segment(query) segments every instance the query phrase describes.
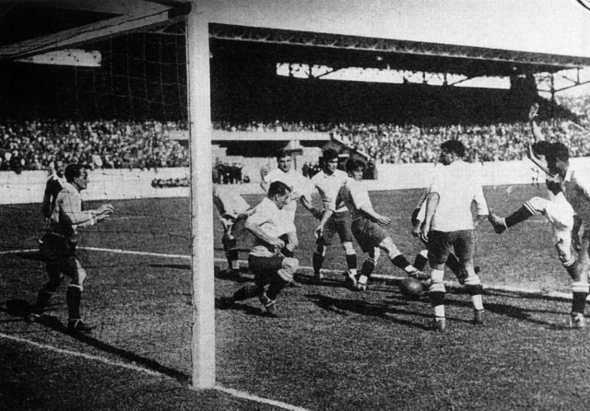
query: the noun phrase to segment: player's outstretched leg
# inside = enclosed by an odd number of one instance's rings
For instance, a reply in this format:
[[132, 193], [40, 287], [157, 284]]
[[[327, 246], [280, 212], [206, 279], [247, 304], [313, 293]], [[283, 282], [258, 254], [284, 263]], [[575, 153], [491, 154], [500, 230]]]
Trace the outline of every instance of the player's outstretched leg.
[[494, 229], [497, 234], [502, 234], [506, 229], [511, 227], [523, 221], [536, 214], [535, 201], [540, 200], [548, 201], [536, 197], [524, 203], [523, 206], [513, 213], [506, 218], [502, 218], [497, 215], [491, 210], [488, 219], [492, 225]]
[[415, 265], [410, 264], [406, 257], [398, 250], [391, 237], [386, 237], [378, 246], [387, 253], [389, 259], [393, 265], [402, 270], [407, 274], [416, 278], [420, 280], [425, 280], [430, 277], [414, 266]]

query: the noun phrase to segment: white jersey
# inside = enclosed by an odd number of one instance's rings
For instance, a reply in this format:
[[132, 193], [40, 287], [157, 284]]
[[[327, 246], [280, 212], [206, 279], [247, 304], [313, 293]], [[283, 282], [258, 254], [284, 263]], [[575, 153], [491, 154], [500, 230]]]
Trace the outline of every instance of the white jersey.
[[331, 202], [330, 209], [335, 212], [337, 211], [337, 205], [341, 202], [343, 202], [350, 212], [353, 221], [366, 215], [360, 209], [373, 210], [373, 207], [367, 190], [361, 182], [357, 181], [352, 178], [348, 177], [344, 184], [340, 188], [337, 197]]
[[[285, 233], [283, 225], [284, 213], [276, 206], [277, 205], [266, 196], [255, 208], [254, 213], [248, 217], [248, 222], [258, 225], [264, 233], [272, 237], [279, 237]], [[267, 243], [257, 237], [255, 237], [254, 244], [251, 248], [250, 254], [256, 256], [267, 257], [275, 255], [275, 250]]]
[[286, 173], [277, 168], [268, 173], [264, 178], [264, 182], [270, 184], [276, 181], [279, 181], [292, 188], [291, 198], [293, 199], [281, 210], [284, 216], [284, 224], [286, 231], [284, 232], [295, 232], [296, 230], [294, 222], [299, 198], [309, 192], [308, 185], [308, 181], [304, 176], [293, 169]]
[[[329, 209], [331, 204], [336, 198], [340, 189], [345, 183], [349, 177], [343, 170], [336, 170], [330, 175], [327, 174], [322, 170], [311, 179], [310, 189], [312, 190], [317, 189], [319, 193], [323, 203], [324, 210]], [[336, 205], [336, 212], [342, 212], [347, 211], [346, 205], [342, 202]], [[308, 195], [308, 200], [311, 201], [311, 192]]]
[[567, 200], [571, 205], [578, 216], [583, 222], [586, 227], [590, 226], [590, 175], [588, 174], [588, 170], [579, 169], [573, 166], [570, 166], [564, 179], [565, 192], [565, 196]]
[[457, 160], [447, 166], [437, 167], [435, 176], [430, 187], [430, 193], [439, 193], [439, 201], [432, 222], [431, 230], [449, 232], [474, 229], [473, 218], [471, 207], [475, 201], [478, 215], [488, 215], [488, 206], [485, 199], [480, 181], [478, 167], [461, 160]]

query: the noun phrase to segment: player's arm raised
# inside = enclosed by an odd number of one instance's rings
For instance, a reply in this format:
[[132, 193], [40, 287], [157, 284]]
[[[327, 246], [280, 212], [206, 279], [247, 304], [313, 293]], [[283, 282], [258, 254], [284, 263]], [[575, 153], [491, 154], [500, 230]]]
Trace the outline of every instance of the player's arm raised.
[[538, 124], [536, 123], [535, 118], [538, 112], [539, 106], [538, 104], [534, 104], [531, 108], [529, 114], [529, 121], [533, 137], [533, 143], [528, 145], [527, 155], [529, 159], [547, 175], [551, 175], [548, 170], [546, 162], [536, 155], [533, 147], [535, 144], [545, 140], [542, 132]]
[[534, 142], [543, 141], [544, 137], [542, 132], [538, 124], [536, 123], [535, 118], [538, 115], [539, 105], [540, 104], [536, 103], [531, 106], [531, 108], [529, 112], [529, 122], [530, 124]]

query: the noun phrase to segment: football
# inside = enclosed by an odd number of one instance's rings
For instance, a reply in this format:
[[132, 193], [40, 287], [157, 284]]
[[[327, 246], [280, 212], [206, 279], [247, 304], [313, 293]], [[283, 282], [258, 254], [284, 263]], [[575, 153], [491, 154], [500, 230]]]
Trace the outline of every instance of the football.
[[423, 295], [425, 290], [423, 284], [418, 279], [411, 277], [405, 277], [401, 282], [399, 286], [401, 292], [404, 297], [412, 299], [414, 298], [418, 298]]

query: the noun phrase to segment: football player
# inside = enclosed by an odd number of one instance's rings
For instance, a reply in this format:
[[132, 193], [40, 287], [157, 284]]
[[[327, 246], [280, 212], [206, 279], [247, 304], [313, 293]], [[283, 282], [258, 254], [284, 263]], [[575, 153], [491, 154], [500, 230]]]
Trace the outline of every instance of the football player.
[[248, 217], [253, 211], [249, 205], [245, 200], [237, 191], [235, 187], [216, 184], [213, 190], [213, 201], [219, 215], [219, 219], [223, 227], [223, 232], [222, 241], [224, 252], [228, 262], [227, 274], [235, 277], [239, 280], [243, 279], [240, 269], [239, 262], [239, 253], [236, 236], [240, 236], [237, 232], [237, 227], [242, 225], [238, 223]]
[[[531, 109], [529, 116], [534, 142], [529, 148], [529, 158], [543, 171], [547, 174], [546, 182], [550, 198], [534, 197], [525, 202], [520, 208], [503, 219], [491, 211], [489, 219], [497, 234], [501, 234], [509, 228], [525, 220], [534, 215], [543, 214], [552, 225], [554, 234], [553, 242], [561, 262], [572, 279], [571, 289], [573, 294], [572, 309], [570, 315], [570, 327], [575, 328], [585, 328], [585, 319], [584, 315], [586, 300], [589, 293], [588, 274], [584, 269], [589, 261], [588, 256], [588, 250], [589, 240], [585, 239], [580, 240], [579, 232], [582, 224], [586, 227], [590, 227], [590, 215], [587, 211], [590, 207], [590, 181], [579, 171], [569, 166], [569, 154], [567, 149], [562, 143], [550, 143], [544, 140], [540, 129], [534, 120], [538, 110], [538, 105], [534, 105]], [[565, 185], [570, 187], [564, 191]]]
[[[421, 196], [416, 207], [413, 212], [411, 217], [412, 229], [412, 235], [419, 238], [420, 228], [426, 214], [426, 200], [429, 193], [429, 189], [426, 189]], [[467, 275], [466, 271], [457, 258], [451, 251], [445, 264], [455, 275], [458, 281], [462, 285], [464, 285]], [[428, 253], [427, 249], [423, 249], [416, 257], [414, 261], [414, 266], [420, 270], [424, 270], [428, 262]], [[477, 266], [473, 268], [477, 275], [481, 268]], [[423, 240], [422, 242], [427, 245]]]
[[415, 268], [397, 248], [389, 234], [384, 228], [391, 223], [391, 219], [378, 213], [374, 209], [367, 190], [362, 183], [362, 177], [366, 167], [365, 163], [361, 159], [351, 158], [346, 162], [346, 170], [349, 177], [339, 190], [338, 194], [322, 217], [319, 225], [315, 231], [317, 237], [322, 237], [326, 224], [334, 213], [338, 210], [338, 203], [343, 202], [351, 213], [352, 221], [352, 232], [363, 252], [368, 254], [362, 265], [358, 278], [351, 278], [351, 282], [347, 284], [353, 291], [366, 291], [368, 281], [374, 269], [380, 255], [380, 250], [385, 251], [393, 265], [401, 269], [411, 276], [421, 279], [428, 278], [425, 274]]
[[[291, 188], [290, 202], [281, 210], [283, 217], [284, 233], [281, 238], [285, 245], [281, 251], [282, 254], [287, 257], [294, 257], [294, 250], [299, 244], [295, 223], [294, 222], [296, 214], [298, 201], [301, 201], [308, 210], [311, 206], [304, 195], [308, 190], [308, 181], [303, 175], [292, 168], [293, 159], [290, 153], [286, 150], [280, 150], [277, 154], [276, 158], [277, 162], [277, 168], [267, 173], [264, 169], [260, 171], [262, 179], [260, 184], [262, 189], [267, 193], [269, 187], [273, 182], [278, 181], [282, 182]], [[289, 286], [296, 287], [300, 287], [300, 285], [294, 278]]]
[[228, 308], [236, 302], [258, 296], [260, 301], [266, 309], [268, 316], [277, 317], [276, 302], [277, 297], [283, 288], [292, 282], [292, 278], [298, 267], [299, 261], [294, 258], [284, 256], [280, 251], [284, 246], [284, 241], [280, 238], [284, 233], [283, 223], [284, 215], [281, 210], [290, 203], [291, 188], [278, 180], [269, 185], [267, 196], [255, 208], [255, 212], [245, 220], [245, 228], [256, 238], [248, 258], [249, 269], [255, 276], [255, 282], [247, 284], [228, 297], [222, 297], [219, 302], [220, 308]]
[[[331, 245], [333, 237], [338, 234], [346, 255], [347, 271], [344, 276], [355, 278], [357, 274], [357, 256], [352, 243], [352, 233], [350, 227], [351, 223], [350, 214], [344, 203], [339, 203], [335, 212], [327, 222], [322, 233], [322, 236], [317, 238], [316, 245], [312, 260], [314, 275], [317, 280], [322, 280], [322, 275], [321, 270], [324, 260], [327, 247]], [[311, 190], [317, 189], [321, 197], [323, 205], [323, 212], [314, 208], [311, 204], [311, 194], [308, 194], [308, 198], [304, 205], [310, 205], [309, 209], [315, 217], [321, 220], [323, 213], [329, 209], [330, 204], [336, 197], [340, 188], [346, 181], [348, 176], [344, 171], [337, 169], [339, 160], [337, 151], [332, 149], [326, 149], [323, 153], [323, 169], [311, 179]]]
[[[478, 176], [471, 165], [463, 161], [465, 146], [458, 140], [448, 140], [441, 145], [440, 162], [444, 165], [437, 170], [430, 187], [426, 202], [426, 214], [419, 233], [421, 239], [427, 243], [429, 261], [431, 269], [429, 295], [434, 314], [431, 328], [436, 331], [444, 331], [446, 327], [445, 307], [444, 303], [446, 291], [443, 280], [444, 268], [452, 247], [459, 261], [467, 275], [464, 281], [465, 286], [471, 297], [474, 313], [473, 324], [482, 324], [484, 311], [482, 293], [483, 289], [480, 278], [475, 272], [473, 258], [475, 247], [475, 230], [479, 224], [488, 214], [488, 208]], [[471, 208], [475, 202], [477, 214], [474, 220]]]
[[52, 211], [54, 207], [57, 196], [61, 190], [65, 187], [66, 181], [64, 175], [64, 165], [62, 160], [56, 160], [54, 164], [54, 171], [48, 179], [46, 183], [42, 205], [42, 212], [45, 219], [48, 223], [51, 217]]
[[81, 191], [86, 189], [88, 184], [88, 174], [87, 167], [81, 164], [72, 164], [67, 166], [64, 173], [66, 180], [64, 187], [57, 196], [50, 219], [50, 229], [44, 237], [42, 250], [49, 279], [40, 290], [35, 304], [25, 318], [28, 323], [44, 321], [44, 310], [66, 275], [71, 278], [67, 288], [66, 299], [69, 316], [67, 331], [74, 333], [90, 333], [95, 327], [87, 324], [82, 320], [80, 308], [84, 283], [87, 274], [77, 257], [76, 250], [80, 228], [89, 227], [109, 218], [114, 211], [112, 204], [104, 204], [94, 210], [83, 210], [82, 205]]

